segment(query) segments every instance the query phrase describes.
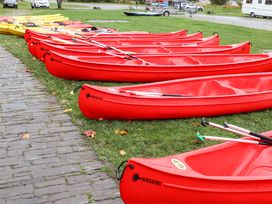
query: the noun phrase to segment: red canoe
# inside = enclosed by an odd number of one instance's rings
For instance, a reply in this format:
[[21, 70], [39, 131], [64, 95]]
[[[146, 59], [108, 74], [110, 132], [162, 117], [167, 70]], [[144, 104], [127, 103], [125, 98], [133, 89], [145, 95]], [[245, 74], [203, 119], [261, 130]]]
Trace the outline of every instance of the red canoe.
[[183, 79], [138, 85], [131, 86], [109, 87], [105, 87], [93, 86], [85, 84], [81, 89], [79, 97], [79, 105], [80, 109], [85, 116], [91, 119], [118, 119], [122, 120], [145, 119], [157, 119], [180, 118], [207, 116], [212, 116], [254, 111], [270, 108], [272, 108], [272, 72], [266, 73], [257, 73], [230, 75], [213, 76]]
[[[210, 37], [198, 39], [184, 40], [186, 39], [180, 40], [175, 41], [177, 42], [171, 41], [165, 42], [161, 41], [139, 42], [141, 41], [121, 42], [117, 41], [107, 42], [102, 43], [106, 45], [104, 46], [113, 46], [117, 47], [122, 46], [159, 46], [163, 47], [168, 46], [206, 46], [219, 45], [219, 43], [220, 39], [218, 35], [215, 35]], [[64, 40], [59, 39], [55, 39], [53, 40], [43, 40], [44, 42], [55, 45], [62, 45], [66, 46], [68, 45], [85, 46], [102, 47], [97, 44], [98, 43], [90, 42], [86, 42], [82, 43], [76, 42], [72, 42]], [[33, 37], [29, 39], [27, 43], [29, 51], [33, 56], [37, 56], [37, 46], [41, 40]]]
[[[227, 142], [222, 144], [216, 145], [185, 153], [155, 159], [133, 158], [129, 159], [125, 167], [120, 183], [120, 190], [123, 201], [127, 204], [174, 204], [265, 204], [271, 204], [272, 186], [272, 167], [271, 158], [272, 146]], [[272, 131], [271, 131], [262, 134], [272, 137]]]
[[161, 56], [151, 55], [145, 56], [137, 55], [138, 59], [127, 56], [113, 57], [88, 57], [70, 56], [58, 54], [54, 52], [48, 52], [44, 58], [44, 61], [48, 72], [57, 77], [72, 80], [90, 80], [105, 81], [128, 82], [150, 82], [184, 78], [200, 76], [204, 76], [228, 74], [234, 74], [250, 72], [265, 72], [272, 71], [272, 53], [268, 54], [227, 54], [179, 55], [167, 55]]
[[[137, 46], [133, 47], [125, 46], [115, 47], [127, 53], [135, 55], [136, 54], [147, 55], [154, 54], [158, 55], [173, 54], [250, 54], [250, 42], [243, 42], [243, 43], [221, 46], [207, 46], [203, 47], [189, 46], [185, 47], [177, 46], [163, 46], [165, 47], [157, 46]], [[83, 56], [110, 56], [106, 53], [122, 54], [120, 52], [113, 50], [108, 49], [110, 48], [99, 48], [91, 46], [82, 46], [70, 45], [72, 46], [54, 45], [42, 41], [37, 44], [37, 48], [36, 57], [43, 61], [42, 59], [46, 52], [51, 51], [66, 55]]]
[[32, 38], [39, 41], [44, 40], [50, 40], [58, 42], [58, 41], [63, 42], [79, 44], [90, 44], [90, 42], [95, 41], [93, 40], [109, 45], [122, 43], [125, 44], [134, 44], [139, 45], [137, 44], [144, 45], [151, 44], [151, 45], [160, 43], [167, 44], [173, 44], [184, 43], [184, 42], [188, 43], [192, 43], [196, 42], [203, 41], [203, 34], [200, 32], [192, 34], [173, 38], [160, 37], [162, 38], [138, 38], [118, 37], [109, 38], [107, 37], [83, 38], [83, 39], [79, 38], [75, 38], [70, 36], [62, 37], [63, 38], [51, 37], [52, 36], [46, 37], [29, 37], [26, 41], [27, 43], [32, 40]]
[[199, 32], [191, 34], [186, 34], [186, 32], [184, 32], [184, 35], [180, 35], [176, 36], [176, 35], [171, 36], [155, 35], [156, 34], [150, 35], [137, 36], [130, 35], [132, 36], [126, 35], [119, 35], [103, 36], [98, 34], [96, 35], [88, 36], [80, 35], [62, 34], [37, 34], [25, 34], [25, 40], [27, 41], [32, 37], [40, 39], [40, 40], [45, 39], [45, 40], [48, 39], [53, 38], [51, 37], [60, 38], [66, 40], [74, 40], [75, 37], [82, 40], [94, 39], [99, 40], [115, 40], [122, 39], [126, 40], [137, 39], [142, 39], [146, 41], [149, 40], [154, 41], [154, 39], [182, 39], [184, 38], [189, 39], [198, 38], [202, 38], [203, 36], [202, 32]]
[[[128, 32], [122, 32], [104, 33], [85, 33], [82, 35], [89, 37], [97, 36], [102, 37], [102, 36], [107, 37], [117, 37], [115, 36], [123, 37], [121, 36], [128, 37], [138, 37], [142, 38], [149, 37], [147, 38], [158, 37], [178, 37], [183, 36], [188, 34], [188, 30], [180, 30], [180, 31], [165, 33], [156, 33], [140, 32], [136, 31]], [[27, 39], [31, 36], [32, 37], [44, 37], [49, 35], [29, 30], [26, 30], [26, 32], [24, 38]], [[64, 38], [62, 37], [67, 36], [66, 34], [56, 33], [52, 33], [54, 34], [50, 34], [50, 36], [58, 37], [59, 38]]]

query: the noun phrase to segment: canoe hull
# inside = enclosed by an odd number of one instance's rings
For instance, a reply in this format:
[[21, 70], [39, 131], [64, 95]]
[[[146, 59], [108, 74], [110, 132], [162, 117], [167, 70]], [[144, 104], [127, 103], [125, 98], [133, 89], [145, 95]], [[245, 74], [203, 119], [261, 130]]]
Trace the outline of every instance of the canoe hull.
[[[103, 41], [102, 43], [107, 45], [108, 46], [202, 46], [219, 45], [220, 39], [218, 35], [215, 35], [207, 38], [195, 39], [185, 39], [165, 41], [118, 41], [120, 40], [112, 41]], [[28, 38], [27, 43], [29, 51], [32, 55], [37, 56], [38, 48], [38, 46], [37, 46], [42, 39], [37, 38], [33, 37], [33, 38]], [[44, 41], [53, 45], [67, 45], [67, 44], [79, 46], [92, 46], [92, 45], [84, 43], [74, 42], [72, 42], [60, 39], [59, 41], [46, 40]], [[93, 47], [98, 47], [94, 45], [93, 45]]]
[[[184, 118], [210, 116], [248, 112], [272, 108], [272, 87], [270, 91], [253, 94], [235, 94], [235, 88], [223, 88], [217, 81], [226, 81], [231, 78], [239, 80], [244, 83], [248, 80], [255, 80], [259, 77], [264, 78], [268, 76], [272, 76], [272, 73], [264, 73], [262, 74], [248, 74], [232, 75], [208, 77], [160, 82], [144, 85], [139, 87], [139, 85], [134, 86], [111, 88], [107, 88], [84, 85], [81, 90], [78, 101], [81, 112], [88, 118], [93, 119], [102, 119], [135, 120], [165, 119], [176, 118]], [[204, 84], [213, 84], [209, 89], [215, 90], [212, 94], [215, 94], [217, 89], [219, 95], [209, 97], [201, 96], [192, 97], [185, 95], [181, 97], [161, 97], [149, 95], [145, 96], [137, 96], [126, 93], [120, 93], [120, 90], [138, 90], [138, 88], [142, 89], [142, 87], [154, 86], [153, 90], [158, 90], [160, 86], [162, 87], [172, 83], [178, 83], [180, 88], [181, 86], [186, 83], [194, 84], [199, 87], [200, 92], [202, 95], [205, 88], [208, 92], [209, 91], [207, 86]], [[185, 90], [184, 92], [192, 93], [191, 91]], [[165, 90], [169, 92], [174, 90]]]
[[[174, 203], [179, 204], [207, 204], [211, 203], [230, 204], [259, 204], [257, 203], [267, 204], [271, 203], [272, 183], [272, 164], [264, 158], [268, 158], [272, 151], [271, 147], [258, 145], [231, 143], [223, 143], [198, 150], [181, 154], [155, 159], [149, 159], [133, 158], [129, 160], [124, 170], [120, 185], [121, 197], [126, 204], [135, 204], [139, 203], [148, 204], [170, 204]], [[224, 168], [228, 170], [228, 164], [236, 167], [233, 170], [237, 173], [231, 173], [225, 172]], [[200, 174], [199, 171], [202, 167], [205, 169], [210, 169], [210, 173], [206, 172], [209, 175]], [[197, 165], [191, 163], [194, 158], [198, 161]], [[179, 166], [174, 164], [173, 159], [178, 161]], [[271, 131], [264, 134], [271, 136]], [[213, 168], [218, 168], [220, 173], [215, 170]], [[205, 158], [197, 158], [201, 156]], [[209, 161], [211, 158], [215, 159]]]
[[[250, 54], [250, 42], [245, 42], [240, 44], [225, 46], [219, 46], [197, 47], [191, 47], [193, 46], [185, 47], [177, 47], [173, 46], [163, 47], [145, 47], [141, 46], [129, 47], [128, 46], [118, 47], [117, 48], [129, 53], [136, 53], [132, 55], [138, 54], [143, 55], [154, 54], [158, 55], [171, 54], [175, 55], [176, 54]], [[44, 56], [46, 52], [51, 51], [66, 55], [83, 56], [108, 56], [110, 55], [104, 52], [108, 52], [116, 54], [120, 54], [120, 52], [99, 48], [84, 46], [68, 46], [52, 45], [41, 41], [37, 44], [36, 53], [36, 57], [42, 61]]]
[[[57, 77], [72, 80], [89, 80], [104, 81], [127, 82], [151, 82], [193, 77], [218, 75], [233, 74], [256, 72], [265, 72], [272, 71], [272, 57], [269, 57], [265, 60], [257, 61], [253, 61], [249, 63], [223, 64], [200, 65], [186, 66], [182, 65], [172, 66], [165, 65], [165, 66], [142, 65], [139, 60], [136, 64], [130, 65], [123, 65], [112, 63], [96, 63], [97, 58], [93, 57], [92, 61], [84, 62], [80, 61], [76, 58], [71, 58], [64, 55], [60, 55], [50, 51], [44, 58], [47, 70], [49, 73]], [[210, 55], [210, 58], [220, 57], [223, 55]], [[159, 61], [159, 56], [156, 57]], [[132, 62], [128, 60], [127, 63]], [[152, 56], [148, 57], [152, 59]], [[153, 59], [155, 59], [154, 55]]]

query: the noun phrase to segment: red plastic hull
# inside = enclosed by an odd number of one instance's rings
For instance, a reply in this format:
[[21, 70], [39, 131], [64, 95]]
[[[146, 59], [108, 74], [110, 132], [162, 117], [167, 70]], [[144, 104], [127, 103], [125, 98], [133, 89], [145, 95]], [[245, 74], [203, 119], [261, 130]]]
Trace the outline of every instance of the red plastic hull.
[[151, 82], [193, 77], [217, 75], [246, 73], [253, 72], [265, 72], [272, 71], [272, 54], [254, 54], [226, 55], [218, 55], [214, 54], [206, 55], [183, 55], [145, 56], [138, 56], [139, 58], [151, 63], [147, 65], [143, 62], [139, 60], [125, 59], [118, 57], [81, 57], [61, 55], [53, 52], [49, 52], [44, 59], [48, 72], [57, 77], [72, 80], [88, 80], [105, 81], [128, 82]]
[[[172, 39], [167, 41], [159, 40], [158, 42], [158, 39], [154, 41], [141, 41], [137, 40], [125, 41], [121, 40], [109, 41], [100, 41], [104, 44], [108, 46], [202, 46], [219, 45], [220, 39], [218, 35], [215, 35], [207, 38], [195, 39]], [[84, 41], [83, 40], [80, 44], [79, 42], [75, 42], [59, 39], [62, 41], [44, 40], [44, 41], [53, 45], [64, 45], [64, 46], [68, 45], [85, 46], [89, 46], [98, 47], [96, 43], [92, 43]], [[37, 56], [38, 48], [38, 46], [37, 46], [42, 39], [41, 39], [33, 37], [27, 41], [28, 48], [30, 52], [33, 56]]]
[[[156, 54], [158, 55], [171, 54], [175, 55], [176, 54], [250, 54], [250, 42], [243, 42], [245, 43], [233, 44], [235, 45], [217, 46], [194, 47], [192, 46], [185, 47], [177, 46], [166, 46], [162, 47], [150, 46], [137, 46], [133, 47], [125, 46], [115, 47], [127, 53], [133, 53], [133, 55], [137, 54], [144, 55]], [[42, 41], [37, 44], [36, 53], [36, 57], [42, 61], [44, 56], [46, 52], [51, 51], [56, 52], [60, 54], [78, 56], [109, 56], [108, 52], [116, 54], [121, 54], [118, 51], [99, 48], [88, 46], [75, 46], [77, 45], [69, 46], [53, 45]]]
[[44, 35], [36, 36], [34, 35], [27, 38], [26, 41], [27, 41], [32, 38], [34, 38], [42, 40], [49, 40], [53, 37], [73, 42], [76, 42], [77, 40], [82, 41], [88, 41], [92, 39], [95, 40], [100, 41], [104, 41], [109, 42], [118, 40], [119, 41], [129, 41], [127, 42], [134, 41], [142, 42], [151, 41], [175, 41], [185, 39], [198, 39], [203, 38], [203, 36], [202, 32], [199, 32], [191, 34], [178, 36], [166, 37], [168, 36], [151, 36], [138, 37], [128, 36], [99, 36], [83, 37], [77, 36], [77, 38], [71, 35], [67, 34], [68, 35], [61, 34], [57, 34], [52, 36], [50, 35]]
[[[161, 82], [133, 86], [115, 87], [100, 87], [87, 85], [83, 85], [78, 99], [80, 109], [85, 116], [91, 119], [117, 119], [121, 120], [156, 119], [183, 118], [193, 117], [214, 116], [220, 115], [254, 111], [272, 108], [272, 72], [268, 73], [261, 73], [247, 74], [229, 75], [183, 79]], [[182, 96], [177, 96], [161, 95], [159, 94], [179, 94]]]
[[[122, 32], [104, 33], [83, 33], [82, 35], [89, 37], [97, 36], [102, 37], [110, 37], [108, 38], [114, 37], [118, 37], [116, 36], [123, 37], [133, 37], [142, 38], [149, 37], [147, 38], [154, 37], [178, 37], [183, 36], [188, 34], [188, 30], [181, 30], [176, 32], [162, 33], [157, 33], [139, 32], [135, 31], [131, 32]], [[27, 39], [31, 36], [32, 37], [47, 37], [50, 35], [49, 34], [45, 34], [29, 30], [26, 30], [26, 32], [24, 38]], [[49, 36], [59, 37], [60, 38], [67, 37], [67, 35], [59, 33], [53, 33]]]
[[[227, 204], [270, 204], [272, 191], [272, 165], [269, 158], [272, 152], [271, 146], [267, 146], [236, 143], [223, 143], [198, 150], [176, 155], [155, 159], [149, 159], [133, 158], [128, 161], [122, 178], [120, 184], [121, 196], [125, 204], [199, 204], [210, 204], [214, 203]], [[272, 136], [272, 131], [264, 133], [268, 136]], [[181, 166], [175, 165], [174, 161]]]

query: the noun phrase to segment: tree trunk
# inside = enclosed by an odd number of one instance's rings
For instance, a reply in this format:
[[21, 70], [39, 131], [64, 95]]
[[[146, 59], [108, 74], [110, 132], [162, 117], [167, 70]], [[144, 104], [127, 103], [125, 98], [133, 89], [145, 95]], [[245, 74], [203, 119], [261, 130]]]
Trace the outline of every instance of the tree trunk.
[[57, 0], [58, 9], [61, 9], [62, 7], [62, 0]]

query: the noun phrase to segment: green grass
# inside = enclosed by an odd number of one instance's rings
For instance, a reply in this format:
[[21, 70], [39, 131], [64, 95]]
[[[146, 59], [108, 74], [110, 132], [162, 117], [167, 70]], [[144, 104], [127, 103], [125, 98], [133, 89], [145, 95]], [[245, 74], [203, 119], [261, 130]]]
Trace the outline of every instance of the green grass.
[[[206, 128], [196, 125], [200, 120], [200, 118], [169, 120], [147, 121], [107, 121], [87, 120], [81, 113], [77, 104], [77, 95], [70, 95], [70, 91], [75, 87], [84, 83], [79, 81], [69, 81], [56, 78], [47, 73], [44, 65], [37, 60], [33, 60], [32, 56], [28, 52], [24, 40], [13, 36], [0, 35], [0, 43], [22, 61], [31, 70], [33, 74], [47, 86], [49, 92], [55, 94], [59, 102], [63, 105], [63, 109], [70, 108], [74, 110], [69, 113], [74, 123], [79, 127], [82, 132], [85, 130], [95, 130], [97, 134], [94, 139], [86, 138], [86, 143], [95, 149], [100, 159], [112, 163], [115, 169], [120, 162], [131, 157], [159, 157], [188, 151], [202, 147], [206, 145], [215, 144], [212, 142], [202, 144], [195, 142], [195, 136], [197, 131], [203, 134], [216, 135], [230, 135], [225, 132], [208, 127]], [[117, 27], [120, 31], [139, 30], [157, 32], [174, 31], [185, 28], [192, 32], [203, 31], [206, 36], [210, 35], [214, 32], [219, 32], [223, 44], [237, 43], [244, 41], [249, 41], [253, 42], [253, 52], [260, 52], [265, 49], [272, 49], [271, 32], [234, 26], [195, 21], [188, 19], [157, 17], [128, 17], [122, 14], [122, 11], [104, 11], [72, 10], [44, 10], [26, 10], [30, 14], [47, 14], [60, 13], [69, 17], [73, 20], [81, 20], [85, 22], [92, 19], [117, 19], [128, 20], [128, 23], [101, 23], [96, 25], [100, 26]], [[270, 130], [272, 125], [272, 110], [266, 110], [257, 112], [216, 117], [209, 120], [219, 123], [225, 121], [260, 132]], [[86, 83], [109, 86], [118, 84], [114, 83], [107, 83], [88, 81]], [[117, 135], [114, 131], [125, 129], [129, 132], [124, 136]], [[119, 153], [120, 150], [124, 150], [127, 154], [122, 157]], [[1, 8], [0, 13], [4, 13]], [[113, 167], [111, 171], [113, 174]]]

